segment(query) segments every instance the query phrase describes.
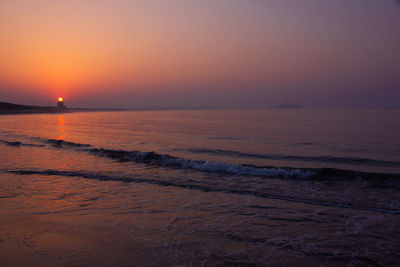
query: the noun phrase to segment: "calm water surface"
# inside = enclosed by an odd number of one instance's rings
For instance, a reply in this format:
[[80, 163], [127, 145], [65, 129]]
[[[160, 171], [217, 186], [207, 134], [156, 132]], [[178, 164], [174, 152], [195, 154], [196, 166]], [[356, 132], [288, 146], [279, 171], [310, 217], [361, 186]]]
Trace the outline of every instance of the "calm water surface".
[[195, 111], [144, 111], [0, 116], [0, 201], [2, 222], [0, 226], [0, 262], [19, 264], [51, 262], [56, 265], [122, 265], [143, 264], [156, 266], [169, 265], [218, 265], [231, 266], [284, 264], [329, 265], [398, 264], [400, 260], [399, 231], [400, 217], [400, 110], [254, 110], [244, 111], [222, 110], [199, 110]]

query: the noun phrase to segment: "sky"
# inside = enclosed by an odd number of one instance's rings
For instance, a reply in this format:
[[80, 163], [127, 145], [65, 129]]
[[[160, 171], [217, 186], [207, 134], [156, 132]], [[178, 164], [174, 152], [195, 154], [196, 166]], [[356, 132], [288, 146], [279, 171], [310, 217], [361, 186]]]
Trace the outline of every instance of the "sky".
[[0, 0], [0, 102], [42, 105], [55, 105], [58, 97], [63, 97], [67, 106], [107, 108], [264, 108], [282, 104], [297, 104], [312, 108], [384, 108], [400, 106], [400, 1], [394, 0], [164, 0], [131, 1], [126, 0]]

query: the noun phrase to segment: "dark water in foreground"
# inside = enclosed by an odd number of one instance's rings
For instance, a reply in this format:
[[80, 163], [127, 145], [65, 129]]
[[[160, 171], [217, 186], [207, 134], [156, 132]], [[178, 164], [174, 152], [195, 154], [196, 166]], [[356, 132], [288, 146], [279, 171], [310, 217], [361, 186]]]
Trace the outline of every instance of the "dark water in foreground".
[[328, 111], [307, 110], [211, 111], [170, 111], [78, 113], [59, 115], [34, 115], [0, 116], [0, 217], [0, 263], [22, 265], [31, 262], [59, 265], [213, 265], [236, 266], [285, 264], [290, 265], [397, 265], [400, 261], [400, 143], [400, 110]]

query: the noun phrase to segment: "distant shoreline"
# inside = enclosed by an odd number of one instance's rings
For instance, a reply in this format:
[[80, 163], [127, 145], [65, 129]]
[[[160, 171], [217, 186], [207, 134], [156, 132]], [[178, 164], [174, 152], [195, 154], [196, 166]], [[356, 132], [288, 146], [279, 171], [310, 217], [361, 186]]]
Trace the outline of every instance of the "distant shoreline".
[[78, 108], [63, 108], [61, 109], [56, 107], [48, 106], [44, 106], [46, 107], [40, 106], [22, 105], [4, 102], [0, 102], [0, 115], [15, 115], [22, 114], [20, 115], [27, 114], [61, 114], [65, 113], [84, 112], [88, 112], [111, 111], [124, 111], [124, 109], [112, 109]]
[[[42, 106], [24, 105], [16, 104], [5, 102], [0, 102], [0, 115], [13, 115], [36, 114], [60, 114], [80, 112], [112, 112], [135, 111], [171, 111], [194, 110], [285, 110], [289, 111], [304, 110], [303, 106], [295, 104], [286, 104], [269, 107], [245, 108], [219, 107], [170, 107], [128, 108], [64, 108], [60, 109], [54, 106]], [[400, 107], [369, 107], [364, 108], [354, 108], [354, 110], [375, 110], [400, 109]], [[337, 108], [346, 110], [350, 108]], [[321, 109], [319, 108], [313, 108], [316, 109]]]

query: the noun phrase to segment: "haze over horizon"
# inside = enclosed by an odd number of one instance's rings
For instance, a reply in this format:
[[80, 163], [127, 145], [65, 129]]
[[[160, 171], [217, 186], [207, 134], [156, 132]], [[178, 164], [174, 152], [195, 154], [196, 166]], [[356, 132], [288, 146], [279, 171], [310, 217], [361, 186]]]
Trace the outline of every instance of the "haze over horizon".
[[132, 108], [205, 107], [264, 108], [286, 103], [318, 108], [353, 107], [400, 107], [400, 1], [390, 0], [276, 0], [162, 1], [91, 1], [52, 1], [48, 0], [16, 1], [5, 0], [0, 2], [0, 85], [0, 101], [36, 105], [54, 105], [58, 96], [64, 97], [67, 107]]

